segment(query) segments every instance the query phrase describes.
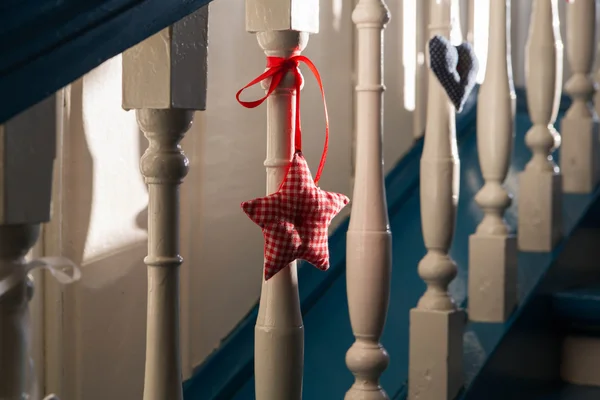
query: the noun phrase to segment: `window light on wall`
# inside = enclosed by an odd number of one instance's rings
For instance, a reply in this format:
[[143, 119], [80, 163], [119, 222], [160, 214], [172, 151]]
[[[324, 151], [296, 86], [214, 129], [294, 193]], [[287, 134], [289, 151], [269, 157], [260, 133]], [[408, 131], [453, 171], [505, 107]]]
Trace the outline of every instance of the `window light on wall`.
[[476, 0], [471, 3], [474, 8], [473, 35], [473, 42], [474, 49], [479, 61], [479, 70], [477, 78], [477, 83], [482, 83], [484, 79], [487, 60], [489, 25], [490, 0]]
[[424, 53], [420, 50], [417, 54], [417, 9], [416, 0], [403, 0], [403, 24], [402, 59], [404, 71], [404, 106], [407, 111], [415, 111], [416, 95], [416, 77], [417, 63], [421, 66], [425, 61]]

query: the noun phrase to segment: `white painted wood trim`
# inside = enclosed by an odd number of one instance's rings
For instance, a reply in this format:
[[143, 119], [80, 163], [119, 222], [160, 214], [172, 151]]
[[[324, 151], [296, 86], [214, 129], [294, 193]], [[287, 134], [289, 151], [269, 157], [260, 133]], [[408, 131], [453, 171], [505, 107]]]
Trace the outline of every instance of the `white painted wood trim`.
[[512, 66], [510, 50], [510, 14], [511, 0], [491, 0], [487, 68], [484, 81], [479, 92], [477, 127], [477, 146], [480, 165], [485, 183], [475, 197], [475, 201], [484, 212], [484, 216], [475, 233], [469, 239], [469, 318], [475, 321], [502, 322], [506, 320], [514, 308], [517, 300], [516, 242], [504, 220], [504, 213], [511, 203], [511, 196], [503, 186], [509, 169], [515, 131], [515, 116], [516, 98], [512, 77]]
[[[297, 269], [297, 262], [292, 262], [268, 281], [263, 280], [258, 315], [255, 328], [255, 391], [257, 400], [277, 400], [284, 397], [291, 400], [302, 400], [302, 380], [304, 356], [304, 328], [300, 308]], [[295, 114], [295, 79], [293, 74], [288, 72], [277, 88], [267, 99], [267, 155], [264, 163], [267, 173], [266, 194], [277, 192], [294, 152]], [[287, 30], [283, 31], [266, 31], [257, 33], [257, 40], [267, 56], [288, 57], [305, 49], [308, 41], [308, 33]], [[269, 82], [263, 81], [262, 86], [267, 91]]]
[[518, 216], [518, 244], [521, 251], [544, 252], [550, 251], [561, 237], [561, 202], [562, 176], [551, 155], [554, 150], [560, 146], [561, 137], [554, 127], [558, 112], [562, 88], [563, 66], [563, 45], [561, 40], [558, 7], [558, 0], [533, 0], [531, 20], [525, 55], [525, 68], [528, 110], [533, 125], [526, 135], [525, 140], [533, 155], [521, 174], [519, 183], [520, 193]]
[[567, 58], [572, 74], [566, 83], [564, 90], [574, 100], [561, 123], [562, 142], [560, 163], [563, 177], [563, 191], [567, 193], [590, 193], [595, 187], [600, 177], [598, 126], [598, 119], [593, 106], [593, 98], [596, 91], [592, 73], [597, 44], [596, 35], [597, 31], [596, 26], [596, 0], [578, 0], [566, 3], [566, 24]]
[[[458, 393], [463, 383], [462, 360], [462, 338], [466, 316], [463, 311], [458, 309], [448, 292], [448, 286], [456, 275], [458, 269], [448, 253], [452, 241], [459, 193], [459, 160], [456, 140], [455, 109], [434, 73], [429, 72], [427, 123], [421, 160], [420, 190], [422, 230], [427, 253], [418, 266], [419, 275], [427, 285], [426, 291], [410, 314], [409, 369], [409, 400], [429, 399], [452, 400]], [[452, 12], [453, 0], [430, 0], [430, 36], [439, 35], [449, 38], [452, 30]]]
[[600, 359], [600, 339], [594, 336], [576, 335], [567, 335], [563, 341], [561, 355], [560, 375], [561, 379], [572, 384], [579, 385], [600, 386], [600, 371], [597, 367], [598, 359]]
[[[44, 332], [43, 281], [39, 272], [34, 272], [38, 277], [39, 294], [34, 303], [30, 303], [35, 290], [33, 282], [26, 274], [32, 269], [27, 260], [41, 251], [42, 243], [33, 248], [39, 238], [40, 224], [49, 220], [51, 213], [52, 169], [55, 157], [56, 123], [56, 97], [52, 95], [0, 125], [0, 278], [12, 280], [19, 272], [15, 286], [0, 294], [0, 331], [0, 353], [1, 357], [0, 374], [4, 377], [0, 382], [0, 398], [13, 400], [34, 396], [43, 389], [43, 378], [38, 382], [36, 375], [42, 375], [44, 364]], [[39, 364], [31, 365], [33, 357]]]
[[355, 185], [353, 193], [353, 206], [347, 236], [347, 257], [346, 270], [349, 311], [353, 332], [356, 340], [346, 355], [346, 364], [355, 377], [355, 382], [345, 396], [345, 400], [374, 399], [389, 399], [379, 382], [379, 377], [389, 364], [389, 356], [379, 341], [385, 324], [389, 301], [391, 266], [391, 233], [389, 225], [385, 195], [383, 163], [383, 93], [385, 89], [383, 82], [383, 31], [390, 18], [389, 10], [383, 0], [360, 0], [354, 10], [352, 17], [358, 31], [357, 36], [358, 64], [357, 68], [356, 107]]
[[416, 0], [417, 11], [416, 40], [417, 57], [416, 74], [415, 78], [416, 82], [415, 95], [414, 126], [413, 134], [416, 140], [424, 135], [426, 124], [429, 69], [426, 61], [427, 45], [429, 38], [428, 24], [429, 20], [429, 2], [424, 0]]

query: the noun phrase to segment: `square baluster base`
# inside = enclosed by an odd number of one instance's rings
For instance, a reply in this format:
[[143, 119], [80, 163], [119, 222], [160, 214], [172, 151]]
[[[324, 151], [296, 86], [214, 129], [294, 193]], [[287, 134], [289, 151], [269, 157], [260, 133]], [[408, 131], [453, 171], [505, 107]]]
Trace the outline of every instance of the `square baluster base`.
[[562, 177], [563, 189], [564, 193], [578, 193], [583, 194], [592, 192], [598, 182], [600, 163], [598, 157], [599, 138], [598, 135], [598, 122], [591, 118], [585, 119], [571, 118], [565, 117], [561, 123], [562, 142], [560, 150], [560, 164]]
[[422, 400], [426, 399], [447, 400], [454, 400], [463, 385], [463, 334], [467, 316], [463, 310], [441, 311], [424, 310], [413, 308], [410, 313], [409, 376], [409, 391], [408, 400]]
[[562, 176], [551, 171], [530, 171], [526, 170], [519, 177], [518, 231], [518, 246], [519, 250], [531, 252], [549, 252], [561, 238], [562, 222], [561, 214], [562, 210]]
[[468, 315], [470, 320], [485, 322], [505, 322], [517, 305], [517, 244], [515, 236], [497, 236], [472, 234], [469, 239], [469, 277], [468, 281], [469, 289], [469, 304]]

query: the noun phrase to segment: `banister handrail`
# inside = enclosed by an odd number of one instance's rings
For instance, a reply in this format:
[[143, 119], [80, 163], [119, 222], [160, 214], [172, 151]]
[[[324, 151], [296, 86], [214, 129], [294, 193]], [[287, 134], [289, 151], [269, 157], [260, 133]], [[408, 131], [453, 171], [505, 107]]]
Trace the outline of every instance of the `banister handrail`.
[[4, 122], [50, 95], [107, 60], [195, 11], [212, 0], [145, 0], [63, 1], [35, 0], [25, 2], [0, 11], [0, 92], [7, 94], [0, 102], [0, 123]]

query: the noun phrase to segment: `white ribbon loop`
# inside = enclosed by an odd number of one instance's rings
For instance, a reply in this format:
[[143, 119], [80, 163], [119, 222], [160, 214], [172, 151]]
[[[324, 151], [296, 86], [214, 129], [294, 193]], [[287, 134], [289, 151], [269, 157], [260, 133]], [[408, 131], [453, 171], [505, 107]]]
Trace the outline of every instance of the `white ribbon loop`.
[[74, 262], [64, 257], [42, 257], [23, 264], [23, 268], [20, 268], [0, 281], [0, 298], [18, 284], [31, 272], [36, 269], [47, 269], [57, 281], [59, 283], [64, 285], [71, 284], [77, 281], [81, 278], [81, 270]]

